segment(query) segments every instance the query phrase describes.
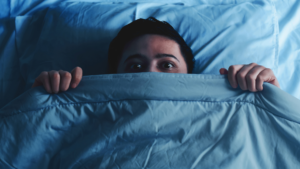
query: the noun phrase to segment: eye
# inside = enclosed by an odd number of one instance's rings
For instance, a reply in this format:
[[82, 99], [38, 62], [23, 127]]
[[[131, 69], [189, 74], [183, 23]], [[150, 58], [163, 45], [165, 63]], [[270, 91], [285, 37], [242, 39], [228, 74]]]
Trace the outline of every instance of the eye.
[[132, 64], [130, 67], [130, 69], [137, 70], [137, 69], [141, 69], [142, 65], [141, 67], [141, 64]]
[[163, 64], [163, 68], [168, 69], [175, 67], [174, 66], [172, 63], [168, 62], [164, 62]]

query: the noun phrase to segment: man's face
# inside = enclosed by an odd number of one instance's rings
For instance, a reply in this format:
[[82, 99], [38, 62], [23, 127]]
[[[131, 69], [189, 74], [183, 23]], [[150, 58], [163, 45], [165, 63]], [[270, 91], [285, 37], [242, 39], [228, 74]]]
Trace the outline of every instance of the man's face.
[[167, 37], [159, 35], [146, 34], [138, 37], [134, 39], [125, 45], [118, 67], [117, 73], [123, 73], [146, 72], [156, 72], [177, 73], [187, 73], [187, 66], [185, 61], [180, 51], [180, 47], [176, 41], [172, 40]]

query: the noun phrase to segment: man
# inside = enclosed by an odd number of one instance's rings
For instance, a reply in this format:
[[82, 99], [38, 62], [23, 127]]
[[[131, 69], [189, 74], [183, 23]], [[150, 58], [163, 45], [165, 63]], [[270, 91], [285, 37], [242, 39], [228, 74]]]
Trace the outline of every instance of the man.
[[[152, 17], [149, 18], [137, 20], [123, 27], [110, 44], [109, 48], [108, 57], [109, 73], [157, 72], [172, 73], [192, 73], [194, 65], [194, 57], [190, 48], [174, 28], [166, 22], [159, 21]], [[272, 70], [256, 64], [252, 63], [248, 65], [231, 65], [228, 70], [224, 68], [220, 68], [220, 74], [228, 74], [228, 79], [232, 87], [235, 88], [239, 85], [242, 90], [249, 90], [254, 92], [263, 90], [263, 82], [268, 82], [280, 88], [279, 84]], [[71, 85], [71, 88], [76, 88], [81, 81], [83, 72], [80, 67], [76, 67], [70, 72], [61, 70], [57, 71], [42, 72], [36, 79], [32, 87], [43, 85], [48, 93], [57, 93], [61, 91], [66, 91]]]

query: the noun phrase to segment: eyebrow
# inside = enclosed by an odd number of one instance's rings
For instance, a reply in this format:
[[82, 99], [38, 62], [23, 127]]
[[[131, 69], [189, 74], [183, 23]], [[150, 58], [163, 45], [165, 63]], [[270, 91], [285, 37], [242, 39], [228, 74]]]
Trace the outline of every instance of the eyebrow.
[[[124, 63], [130, 60], [130, 59], [137, 58], [146, 58], [146, 56], [141, 54], [132, 54], [134, 55], [130, 55], [124, 62]], [[179, 62], [180, 62], [175, 56], [168, 54], [158, 54], [154, 57], [157, 58], [171, 57], [175, 59]]]

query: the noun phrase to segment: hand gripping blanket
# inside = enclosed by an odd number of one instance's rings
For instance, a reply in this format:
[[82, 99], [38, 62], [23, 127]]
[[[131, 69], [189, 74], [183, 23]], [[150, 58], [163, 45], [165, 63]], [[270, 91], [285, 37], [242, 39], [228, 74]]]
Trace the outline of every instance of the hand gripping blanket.
[[271, 84], [264, 83], [262, 92], [249, 92], [231, 88], [226, 76], [218, 75], [181, 74], [165, 73], [133, 73], [129, 74], [101, 75], [84, 76], [78, 87], [58, 94], [47, 94], [42, 86], [28, 90], [0, 110], [0, 168], [25, 168], [36, 169], [53, 168], [72, 169], [86, 168], [171, 168], [239, 168], [247, 169], [260, 168], [291, 168], [295, 169], [300, 167], [300, 101], [292, 96]]

